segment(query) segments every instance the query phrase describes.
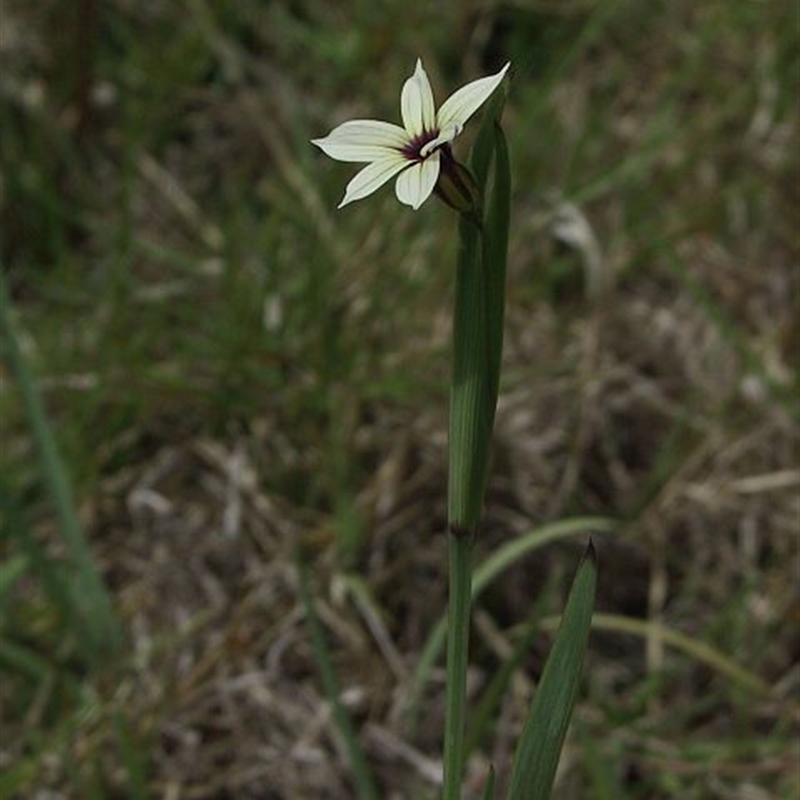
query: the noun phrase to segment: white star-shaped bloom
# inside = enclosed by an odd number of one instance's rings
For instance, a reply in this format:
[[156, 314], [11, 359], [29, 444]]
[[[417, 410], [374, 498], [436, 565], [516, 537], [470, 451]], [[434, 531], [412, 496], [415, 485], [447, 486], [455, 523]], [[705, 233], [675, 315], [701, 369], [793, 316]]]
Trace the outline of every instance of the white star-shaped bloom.
[[414, 73], [405, 83], [401, 93], [401, 112], [403, 127], [387, 122], [372, 120], [354, 120], [342, 123], [324, 138], [312, 140], [327, 156], [339, 161], [357, 163], [369, 162], [347, 185], [345, 195], [338, 208], [368, 196], [397, 174], [395, 189], [398, 200], [416, 210], [431, 194], [439, 177], [442, 152], [451, 160], [449, 145], [461, 132], [468, 119], [491, 95], [502, 80], [509, 67], [508, 63], [496, 74], [473, 81], [454, 92], [436, 111], [430, 82], [419, 58]]

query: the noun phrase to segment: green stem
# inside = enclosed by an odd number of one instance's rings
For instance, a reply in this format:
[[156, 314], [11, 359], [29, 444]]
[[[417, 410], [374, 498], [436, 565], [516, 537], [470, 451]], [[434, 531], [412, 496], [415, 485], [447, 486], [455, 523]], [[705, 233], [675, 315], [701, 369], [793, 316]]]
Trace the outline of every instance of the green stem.
[[446, 715], [444, 753], [444, 787], [442, 800], [459, 800], [461, 781], [464, 767], [464, 732], [471, 596], [471, 575], [472, 535], [450, 532], [449, 537], [449, 559], [450, 567], [447, 654]]
[[[498, 100], [485, 120], [475, 144], [471, 161], [478, 188], [477, 208], [482, 208], [485, 197], [490, 202], [484, 213], [462, 213], [459, 223], [459, 248], [456, 268], [453, 327], [453, 379], [451, 393], [448, 493], [448, 527], [450, 568], [447, 655], [447, 676], [443, 800], [459, 800], [464, 763], [464, 731], [472, 575], [471, 564], [472, 543], [480, 521], [488, 471], [489, 453], [497, 396], [502, 340], [510, 177], [505, 143], [498, 122], [502, 101]], [[493, 178], [489, 177], [493, 159], [496, 163]]]
[[443, 800], [459, 800], [464, 763], [464, 729], [471, 592], [471, 559], [472, 543], [480, 518], [487, 467], [490, 431], [486, 354], [486, 323], [481, 262], [481, 231], [469, 216], [462, 215], [460, 222], [460, 246], [456, 277], [453, 334], [453, 378], [451, 404], [448, 498], [449, 576], [449, 597], [447, 647], [447, 670]]

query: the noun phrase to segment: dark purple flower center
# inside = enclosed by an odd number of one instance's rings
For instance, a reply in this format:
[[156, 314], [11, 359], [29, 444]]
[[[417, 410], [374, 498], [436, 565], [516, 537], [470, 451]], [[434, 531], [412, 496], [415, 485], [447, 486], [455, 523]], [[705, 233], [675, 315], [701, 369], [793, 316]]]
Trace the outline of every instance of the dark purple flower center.
[[[424, 146], [438, 137], [440, 131], [436, 130], [426, 131], [412, 138], [410, 142], [402, 148], [402, 154], [409, 160], [416, 162], [425, 160], [421, 155], [421, 151]], [[427, 153], [425, 157], [431, 154]]]

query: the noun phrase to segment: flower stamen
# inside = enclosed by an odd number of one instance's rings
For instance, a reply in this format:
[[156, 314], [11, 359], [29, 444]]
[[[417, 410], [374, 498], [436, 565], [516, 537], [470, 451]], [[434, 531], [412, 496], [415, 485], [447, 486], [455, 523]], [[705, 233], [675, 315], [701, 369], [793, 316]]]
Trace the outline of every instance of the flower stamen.
[[437, 141], [439, 134], [437, 130], [433, 130], [412, 138], [402, 149], [403, 155], [411, 161], [416, 162], [424, 160], [430, 153], [432, 149], [431, 144]]

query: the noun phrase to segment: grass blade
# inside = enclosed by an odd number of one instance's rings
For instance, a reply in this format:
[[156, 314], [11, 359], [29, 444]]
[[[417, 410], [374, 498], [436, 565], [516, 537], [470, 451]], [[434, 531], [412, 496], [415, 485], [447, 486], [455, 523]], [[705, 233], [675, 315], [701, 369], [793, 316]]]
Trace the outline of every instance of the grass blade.
[[[748, 690], [763, 694], [769, 694], [772, 688], [762, 679], [707, 643], [668, 627], [658, 622], [632, 618], [614, 614], [597, 613], [592, 620], [592, 629], [629, 634], [646, 638], [655, 632], [665, 644], [682, 652], [699, 662], [705, 664]], [[556, 620], [549, 618], [542, 621], [542, 626], [545, 628], [556, 625]]]
[[508, 800], [545, 800], [549, 798], [562, 746], [568, 727], [579, 686], [593, 610], [597, 571], [595, 550], [590, 543], [572, 586], [559, 630], [546, 663], [516, 750]]
[[52, 497], [62, 534], [75, 572], [70, 600], [76, 621], [76, 634], [87, 650], [81, 655], [90, 662], [97, 663], [119, 651], [122, 640], [119, 625], [109, 596], [95, 567], [89, 547], [76, 514], [68, 472], [60, 457], [54, 436], [33, 378], [29, 371], [10, 318], [11, 304], [2, 272], [0, 274], [0, 330], [2, 334], [3, 354], [8, 360], [22, 395], [30, 427], [39, 455], [43, 476]]
[[511, 182], [510, 161], [505, 136], [500, 125], [495, 121], [493, 128], [495, 149], [493, 179], [490, 191], [490, 201], [487, 206], [483, 240], [483, 264], [485, 287], [485, 312], [487, 332], [487, 360], [489, 376], [489, 409], [492, 426], [497, 402], [502, 355], [505, 309], [505, 294], [510, 215]]
[[[474, 602], [484, 590], [504, 571], [525, 556], [547, 544], [574, 536], [589, 533], [611, 532], [617, 526], [613, 520], [599, 517], [582, 517], [558, 521], [535, 529], [501, 547], [475, 569], [472, 581], [472, 597]], [[410, 725], [414, 726], [423, 691], [431, 671], [439, 659], [445, 640], [446, 619], [442, 617], [432, 629], [418, 660], [411, 684], [409, 706]]]
[[331, 705], [336, 726], [343, 740], [349, 758], [358, 797], [362, 800], [378, 800], [379, 795], [364, 753], [358, 741], [357, 736], [346, 710], [341, 702], [338, 679], [322, 625], [316, 611], [307, 568], [301, 556], [297, 556], [297, 565], [301, 597], [305, 611], [315, 658], [325, 692]]

